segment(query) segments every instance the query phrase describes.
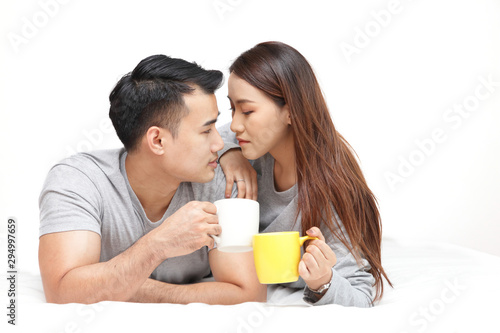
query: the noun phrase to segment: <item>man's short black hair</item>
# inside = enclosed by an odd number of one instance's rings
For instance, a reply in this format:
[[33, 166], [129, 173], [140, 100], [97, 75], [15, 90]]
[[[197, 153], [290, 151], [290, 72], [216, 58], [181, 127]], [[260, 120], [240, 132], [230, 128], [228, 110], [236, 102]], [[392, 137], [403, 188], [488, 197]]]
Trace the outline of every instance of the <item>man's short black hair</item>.
[[208, 94], [212, 94], [222, 85], [223, 73], [217, 70], [206, 70], [195, 63], [162, 55], [154, 55], [142, 60], [131, 73], [127, 74], [120, 79], [109, 96], [110, 102], [109, 116], [111, 120], [119, 138], [129, 152], [137, 148], [141, 138], [152, 125], [168, 129], [176, 138], [181, 119], [189, 113], [185, 106], [183, 95], [191, 93], [197, 88]]

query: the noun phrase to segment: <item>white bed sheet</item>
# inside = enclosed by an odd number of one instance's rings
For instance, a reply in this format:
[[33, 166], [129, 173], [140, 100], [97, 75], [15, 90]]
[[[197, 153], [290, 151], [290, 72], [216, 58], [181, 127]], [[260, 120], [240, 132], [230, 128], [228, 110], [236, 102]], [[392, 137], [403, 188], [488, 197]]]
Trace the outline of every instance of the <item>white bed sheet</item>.
[[383, 264], [395, 288], [387, 287], [383, 298], [374, 308], [363, 309], [331, 305], [311, 307], [302, 301], [302, 292], [275, 286], [268, 287], [268, 303], [247, 303], [230, 306], [215, 306], [198, 303], [185, 305], [169, 304], [142, 304], [119, 302], [103, 302], [92, 305], [73, 304], [59, 305], [45, 303], [40, 276], [35, 274], [18, 274], [17, 324], [14, 330], [3, 318], [3, 325], [7, 326], [9, 331], [30, 332], [106, 332], [124, 330], [128, 332], [146, 332], [150, 331], [171, 332], [352, 332], [500, 332], [497, 322], [500, 312], [500, 288], [498, 284], [500, 273], [500, 257], [452, 245], [408, 240], [383, 239]]

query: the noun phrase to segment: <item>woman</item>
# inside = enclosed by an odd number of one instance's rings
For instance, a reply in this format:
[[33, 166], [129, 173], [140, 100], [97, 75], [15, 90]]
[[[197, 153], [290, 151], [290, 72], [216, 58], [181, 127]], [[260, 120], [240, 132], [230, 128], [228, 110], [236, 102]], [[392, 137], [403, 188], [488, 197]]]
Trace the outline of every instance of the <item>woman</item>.
[[[315, 305], [335, 303], [350, 306], [369, 307], [383, 295], [383, 276], [390, 283], [381, 265], [381, 228], [380, 217], [375, 197], [368, 187], [352, 150], [343, 137], [336, 131], [314, 73], [307, 61], [297, 50], [285, 44], [277, 42], [265, 42], [257, 45], [239, 56], [230, 67], [228, 87], [233, 119], [230, 126], [232, 133], [225, 127], [220, 132], [226, 142], [236, 139], [245, 158], [250, 159], [258, 175], [258, 200], [261, 206], [261, 232], [297, 230], [319, 238], [309, 242], [298, 268], [301, 279], [286, 286], [304, 289], [304, 300]], [[229, 164], [235, 165], [235, 157], [221, 158], [221, 164], [228, 177], [240, 180]]]

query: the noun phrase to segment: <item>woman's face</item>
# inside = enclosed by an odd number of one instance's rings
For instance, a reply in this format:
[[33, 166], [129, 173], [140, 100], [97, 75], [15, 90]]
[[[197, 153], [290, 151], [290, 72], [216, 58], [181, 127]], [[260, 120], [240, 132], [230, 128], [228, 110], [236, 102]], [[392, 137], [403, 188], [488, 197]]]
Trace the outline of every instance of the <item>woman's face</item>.
[[261, 91], [248, 83], [233, 73], [231, 73], [228, 80], [228, 96], [230, 100], [232, 112], [232, 117], [231, 130], [235, 133], [241, 147], [243, 155], [248, 159], [256, 159], [264, 155], [269, 152], [274, 156], [280, 149], [285, 147], [292, 138], [291, 133], [289, 111], [287, 105], [280, 107], [270, 98]]

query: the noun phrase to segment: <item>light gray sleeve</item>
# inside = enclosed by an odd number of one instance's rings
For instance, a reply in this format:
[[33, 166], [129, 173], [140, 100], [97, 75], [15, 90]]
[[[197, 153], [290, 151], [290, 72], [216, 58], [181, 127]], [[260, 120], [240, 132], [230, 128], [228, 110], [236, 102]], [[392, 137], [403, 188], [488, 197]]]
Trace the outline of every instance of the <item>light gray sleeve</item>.
[[217, 129], [223, 140], [224, 144], [224, 148], [218, 152], [218, 157], [220, 158], [223, 154], [229, 150], [234, 148], [241, 149], [236, 138], [235, 133], [230, 130], [230, 123], [227, 123], [218, 128]]
[[101, 197], [99, 192], [91, 180], [79, 170], [71, 166], [59, 164], [50, 169], [39, 198], [40, 220], [40, 225], [39, 232], [40, 236], [50, 233], [78, 230], [86, 230], [95, 232], [101, 235], [100, 215]]
[[332, 273], [331, 286], [319, 301], [316, 300], [316, 295], [309, 290], [306, 285], [304, 292], [304, 300], [313, 305], [338, 304], [345, 306], [366, 307], [371, 307], [374, 294], [373, 287], [374, 279], [371, 273], [367, 271], [370, 267], [364, 258], [362, 262], [366, 265], [361, 268], [357, 265], [356, 261], [351, 253], [350, 253], [338, 259], [337, 263], [332, 269]]

